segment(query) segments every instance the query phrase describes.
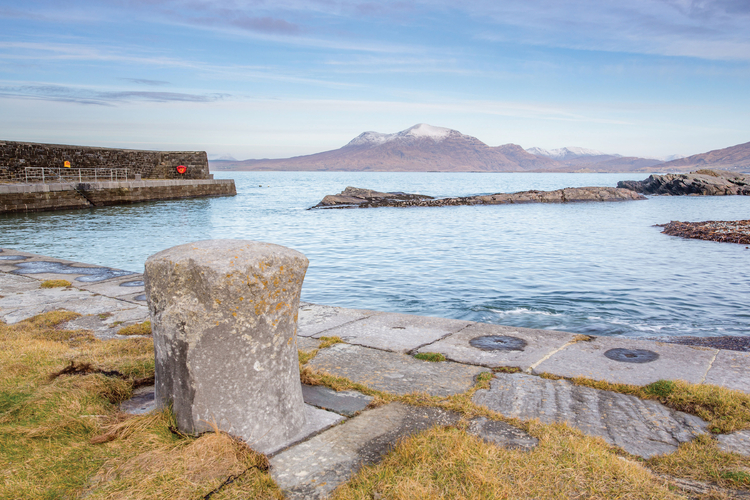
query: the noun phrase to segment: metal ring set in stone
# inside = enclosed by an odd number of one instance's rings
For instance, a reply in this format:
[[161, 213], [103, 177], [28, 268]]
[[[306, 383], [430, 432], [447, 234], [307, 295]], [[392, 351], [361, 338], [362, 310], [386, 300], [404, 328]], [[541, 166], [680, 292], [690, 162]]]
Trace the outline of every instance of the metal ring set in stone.
[[491, 335], [489, 336], [482, 336], [471, 339], [469, 342], [471, 346], [484, 351], [523, 351], [527, 344], [525, 340], [517, 337], [497, 335]]
[[[517, 337], [497, 335], [474, 337], [468, 342], [471, 346], [484, 351], [523, 351], [527, 344], [525, 340]], [[605, 352], [604, 356], [612, 360], [619, 362], [640, 364], [652, 362], [659, 358], [659, 354], [650, 350], [638, 349], [615, 348]]]
[[620, 362], [641, 364], [644, 363], [648, 363], [656, 360], [659, 358], [659, 354], [650, 350], [636, 349], [615, 348], [609, 350], [604, 353], [604, 356], [612, 360]]

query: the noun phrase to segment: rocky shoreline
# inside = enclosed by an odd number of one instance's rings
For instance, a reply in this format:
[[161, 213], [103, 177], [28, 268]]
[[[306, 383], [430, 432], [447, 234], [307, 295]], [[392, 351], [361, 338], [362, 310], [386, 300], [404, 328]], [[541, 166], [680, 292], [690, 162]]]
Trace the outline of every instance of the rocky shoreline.
[[387, 193], [352, 187], [348, 187], [338, 195], [328, 195], [318, 204], [310, 209], [399, 207], [424, 207], [478, 205], [491, 205], [537, 203], [560, 203], [622, 201], [642, 200], [646, 198], [632, 190], [620, 188], [604, 187], [593, 187], [567, 188], [551, 191], [543, 191], [533, 190], [514, 193], [502, 193], [464, 197], [435, 198], [425, 195], [396, 192]]
[[750, 195], [750, 175], [719, 170], [701, 169], [687, 174], [676, 174], [652, 175], [642, 181], [619, 181], [616, 187], [632, 190], [639, 193], [650, 195], [708, 195], [712, 196], [723, 195]]
[[750, 245], [750, 220], [739, 220], [737, 221], [714, 221], [692, 222], [671, 221], [670, 223], [657, 226], [664, 227], [662, 233], [674, 236], [712, 241], [734, 243]]

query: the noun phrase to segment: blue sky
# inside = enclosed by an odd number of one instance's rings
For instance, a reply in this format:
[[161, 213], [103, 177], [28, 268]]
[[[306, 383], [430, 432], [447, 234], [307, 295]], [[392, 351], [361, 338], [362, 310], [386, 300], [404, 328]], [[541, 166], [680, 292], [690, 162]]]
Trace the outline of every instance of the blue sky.
[[220, 0], [126, 0], [103, 2], [68, 0], [4, 0], [0, 5], [0, 139], [145, 149], [205, 150], [212, 156], [229, 154], [239, 159], [294, 156], [338, 148], [363, 131], [396, 132], [422, 122], [456, 129], [494, 146], [508, 143], [549, 148], [581, 146], [619, 154], [643, 156], [690, 155], [750, 141], [750, 0], [493, 0], [452, 1]]

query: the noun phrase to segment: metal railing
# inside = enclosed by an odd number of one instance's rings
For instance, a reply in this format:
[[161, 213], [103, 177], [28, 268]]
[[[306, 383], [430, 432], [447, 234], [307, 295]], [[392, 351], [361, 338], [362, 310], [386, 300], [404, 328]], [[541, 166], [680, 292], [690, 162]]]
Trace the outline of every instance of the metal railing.
[[109, 181], [128, 180], [128, 168], [70, 168], [48, 167], [24, 167], [25, 182], [39, 182], [44, 183], [55, 182], [96, 181]]

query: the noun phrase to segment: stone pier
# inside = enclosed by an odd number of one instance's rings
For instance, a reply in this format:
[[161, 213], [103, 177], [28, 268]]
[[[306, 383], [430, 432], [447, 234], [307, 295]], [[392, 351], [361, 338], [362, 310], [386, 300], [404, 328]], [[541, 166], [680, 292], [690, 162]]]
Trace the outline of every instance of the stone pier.
[[184, 432], [193, 433], [211, 430], [213, 426], [243, 439], [256, 450], [270, 452], [294, 439], [305, 427], [307, 420], [300, 381], [297, 356], [296, 333], [300, 291], [308, 263], [307, 258], [299, 252], [277, 245], [241, 240], [209, 240], [173, 247], [150, 257], [145, 264], [145, 285], [152, 322], [156, 363], [156, 399], [158, 406], [172, 404], [179, 428]]

